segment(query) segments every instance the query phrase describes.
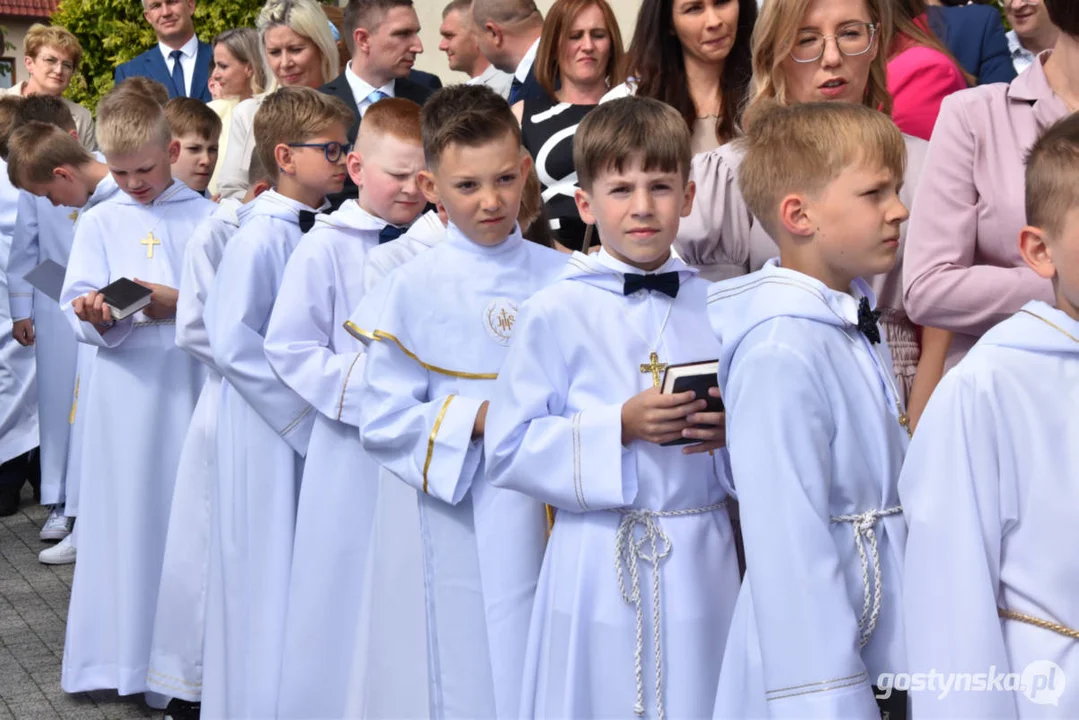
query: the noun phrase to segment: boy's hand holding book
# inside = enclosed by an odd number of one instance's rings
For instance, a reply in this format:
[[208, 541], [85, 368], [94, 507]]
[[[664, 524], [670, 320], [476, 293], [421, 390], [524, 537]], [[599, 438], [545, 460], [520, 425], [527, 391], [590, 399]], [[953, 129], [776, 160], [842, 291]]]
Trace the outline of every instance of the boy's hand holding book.
[[95, 326], [101, 334], [107, 331], [113, 324], [112, 312], [105, 300], [105, 296], [98, 292], [92, 291], [81, 297], [75, 298], [72, 304], [72, 308], [79, 319]]
[[149, 319], [160, 320], [175, 317], [178, 300], [178, 290], [168, 286], [144, 281], [134, 278], [134, 282], [152, 291], [149, 305], [142, 311]]
[[676, 441], [683, 438], [683, 432], [693, 424], [688, 420], [689, 416], [705, 409], [708, 403], [703, 399], [698, 400], [692, 390], [675, 394], [662, 394], [658, 388], [650, 388], [629, 399], [622, 407], [622, 444], [627, 447], [634, 439], [660, 444]]

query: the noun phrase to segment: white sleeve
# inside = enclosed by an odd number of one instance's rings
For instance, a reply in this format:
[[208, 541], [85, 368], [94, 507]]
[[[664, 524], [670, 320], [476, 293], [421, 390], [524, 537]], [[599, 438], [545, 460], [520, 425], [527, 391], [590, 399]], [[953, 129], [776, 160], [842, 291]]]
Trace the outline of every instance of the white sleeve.
[[220, 256], [213, 233], [206, 227], [206, 234], [191, 239], [185, 246], [176, 315], [176, 345], [185, 350], [201, 362], [210, 367], [215, 367], [212, 351], [204, 319], [206, 300], [213, 282]]
[[105, 348], [117, 347], [133, 331], [135, 314], [117, 322], [102, 335], [91, 323], [81, 321], [74, 313], [71, 305], [75, 299], [90, 292], [95, 292], [107, 286], [112, 279], [103, 237], [107, 231], [95, 214], [81, 217], [77, 225], [61, 294], [61, 307], [71, 322], [77, 338], [81, 342]]
[[34, 290], [31, 284], [24, 279], [26, 274], [32, 271], [40, 262], [39, 237], [39, 223], [36, 210], [35, 196], [25, 191], [20, 191], [17, 208], [16, 221], [6, 270], [8, 282], [11, 319], [18, 320], [33, 317]]

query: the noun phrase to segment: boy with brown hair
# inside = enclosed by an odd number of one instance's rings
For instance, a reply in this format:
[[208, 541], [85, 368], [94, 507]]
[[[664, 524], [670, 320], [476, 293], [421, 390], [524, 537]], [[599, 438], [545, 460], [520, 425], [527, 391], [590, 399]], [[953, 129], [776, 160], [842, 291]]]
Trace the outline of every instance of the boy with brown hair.
[[735, 609], [716, 697], [715, 717], [859, 717], [906, 717], [904, 697], [896, 695], [877, 703], [872, 686], [881, 673], [906, 672], [902, 615], [902, 555], [907, 531], [895, 488], [909, 439], [909, 424], [896, 386], [889, 349], [878, 325], [874, 294], [864, 280], [894, 267], [902, 222], [909, 216], [898, 195], [907, 161], [902, 136], [888, 117], [863, 106], [841, 102], [767, 108], [748, 122], [745, 157], [738, 178], [748, 206], [779, 245], [780, 255], [756, 273], [714, 285], [709, 294], [709, 318], [722, 346], [718, 377], [727, 411], [727, 437], [748, 566]]
[[113, 95], [119, 92], [132, 92], [138, 95], [149, 98], [163, 107], [169, 102], [169, 90], [162, 84], [147, 77], [135, 76], [126, 79], [117, 84], [109, 94]]
[[173, 174], [196, 192], [205, 196], [218, 159], [218, 147], [222, 126], [221, 118], [201, 100], [185, 97], [177, 97], [168, 101], [164, 108], [172, 133], [173, 140], [179, 142], [180, 148], [178, 157], [174, 164]]
[[[152, 707], [163, 707], [167, 699], [147, 689], [147, 670], [169, 512], [180, 449], [204, 376], [200, 365], [175, 345], [175, 315], [179, 269], [185, 243], [201, 220], [211, 213], [214, 205], [171, 178], [171, 162], [178, 150], [160, 105], [146, 97], [124, 92], [109, 95], [99, 104], [97, 136], [109, 168], [123, 194], [85, 213], [78, 222], [61, 297], [62, 308], [70, 314], [78, 340], [98, 348], [80, 412], [84, 413], [79, 519], [79, 554], [68, 617], [62, 684], [69, 693], [114, 687], [121, 695], [143, 692]], [[151, 289], [150, 304], [144, 310], [117, 321], [99, 290], [124, 277]]]
[[1079, 568], [1070, 550], [1079, 541], [1072, 513], [1079, 499], [1078, 415], [1079, 391], [1079, 116], [1072, 115], [1049, 128], [1029, 152], [1026, 174], [1027, 227], [1020, 233], [1019, 249], [1028, 265], [1041, 277], [1052, 281], [1056, 306], [1035, 300], [988, 332], [938, 386], [912, 442], [898, 485], [910, 531], [906, 546], [904, 604], [911, 671], [945, 674], [984, 673], [992, 667], [1010, 679], [980, 692], [930, 690], [911, 694], [917, 717], [1046, 717], [1079, 717], [1079, 695], [1064, 683], [1079, 676], [1077, 595]]
[[257, 154], [276, 186], [256, 198], [242, 227], [227, 244], [206, 302], [204, 318], [215, 365], [224, 378], [219, 414], [217, 479], [206, 627], [203, 704], [207, 717], [275, 717], [279, 684], [298, 490], [314, 418], [310, 404], [278, 378], [266, 358], [264, 343], [267, 327], [288, 258], [315, 221], [316, 213], [328, 207], [324, 197], [340, 191], [346, 177], [347, 131], [352, 115], [341, 101], [308, 88], [283, 88], [266, 97], [253, 120]]
[[530, 159], [520, 146], [520, 129], [503, 98], [484, 86], [457, 86], [437, 91], [422, 110], [423, 138], [427, 169], [420, 174], [420, 185], [429, 200], [441, 202], [450, 221], [445, 240], [391, 273], [376, 294], [381, 305], [374, 326], [358, 330], [381, 341], [369, 345], [359, 401], [359, 423], [364, 447], [374, 459], [420, 493], [427, 592], [431, 713], [440, 717], [516, 717], [531, 599], [545, 544], [545, 516], [542, 506], [523, 496], [489, 486], [484, 476], [482, 439], [490, 393], [512, 335], [517, 308], [531, 294], [555, 278], [565, 263], [565, 255], [524, 240], [516, 224]]

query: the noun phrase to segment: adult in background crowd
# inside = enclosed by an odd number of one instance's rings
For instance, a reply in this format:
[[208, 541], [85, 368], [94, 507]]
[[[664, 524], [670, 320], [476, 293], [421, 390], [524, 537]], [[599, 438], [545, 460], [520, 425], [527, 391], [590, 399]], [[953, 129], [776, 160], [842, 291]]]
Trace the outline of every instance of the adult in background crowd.
[[498, 69], [512, 75], [511, 86], [508, 100], [511, 105], [526, 99], [541, 99], [547, 95], [537, 81], [534, 71], [534, 65], [543, 29], [543, 17], [533, 0], [473, 0], [472, 10], [479, 48], [488, 61]]
[[480, 50], [472, 17], [472, 0], [453, 0], [443, 10], [442, 21], [439, 31], [442, 38], [438, 49], [446, 54], [450, 70], [467, 73], [469, 77], [468, 84], [483, 84], [508, 99], [513, 78], [510, 74], [499, 70], [489, 62]]
[[[225, 30], [212, 40], [213, 58], [211, 81], [218, 89], [219, 97], [208, 104], [221, 119], [222, 127], [218, 149], [219, 157], [224, 157], [227, 151], [232, 115], [239, 103], [263, 92], [267, 84], [266, 71], [261, 55], [258, 32], [250, 27]], [[208, 188], [212, 195], [218, 195], [218, 183], [222, 165], [217, 163]]]
[[212, 99], [208, 85], [212, 51], [211, 46], [198, 40], [194, 30], [193, 17], [196, 0], [143, 0], [144, 17], [153, 28], [158, 40], [158, 46], [115, 68], [114, 81], [118, 84], [128, 77], [141, 76], [151, 78], [168, 88], [169, 97], [190, 97], [208, 102]]
[[1009, 82], [1015, 78], [1016, 71], [1012, 63], [1008, 42], [997, 6], [977, 3], [968, 3], [964, 0], [927, 0], [929, 26], [960, 64], [964, 70], [975, 78], [977, 84], [987, 84], [997, 82]]
[[[348, 132], [349, 142], [354, 144], [363, 115], [372, 104], [390, 97], [404, 98], [422, 105], [434, 91], [429, 87], [410, 80], [409, 76], [418, 55], [423, 52], [423, 45], [419, 37], [420, 25], [412, 0], [350, 0], [344, 11], [344, 34], [351, 40], [352, 58], [339, 75], [319, 90], [340, 98], [354, 113], [354, 121]], [[348, 198], [356, 198], [358, 190], [349, 176], [340, 195], [329, 199], [335, 208]]]
[[526, 99], [514, 104], [513, 110], [522, 126], [522, 142], [533, 157], [551, 227], [560, 243], [571, 250], [583, 250], [587, 226], [581, 221], [576, 205], [577, 177], [573, 156], [573, 137], [579, 124], [589, 112], [595, 108], [610, 86], [620, 84], [623, 61], [623, 46], [621, 33], [612, 9], [606, 0], [557, 0], [547, 14], [534, 67], [535, 77], [546, 95], [541, 99]]
[[627, 82], [609, 92], [604, 101], [632, 94], [660, 100], [678, 110], [691, 130], [694, 154], [715, 149], [736, 136], [752, 72], [751, 41], [758, 12], [756, 0], [644, 0], [639, 10], [635, 32], [627, 55]]
[[1013, 65], [1018, 73], [1022, 73], [1034, 64], [1036, 57], [1046, 50], [1051, 49], [1055, 46], [1059, 35], [1059, 30], [1052, 20], [1044, 2], [1040, 0], [1000, 0], [1004, 8], [1007, 19], [1012, 29], [1006, 34]]
[[29, 29], [24, 39], [24, 62], [29, 78], [0, 93], [22, 97], [29, 95], [46, 95], [60, 97], [73, 116], [80, 143], [90, 151], [96, 150], [96, 143], [93, 117], [89, 110], [80, 105], [62, 97], [79, 66], [83, 52], [81, 45], [76, 37], [65, 28], [34, 23]]
[[1034, 64], [1009, 84], [982, 86], [953, 95], [945, 100], [929, 148], [923, 181], [916, 194], [910, 224], [910, 236], [918, 238], [905, 250], [903, 274], [906, 304], [912, 320], [955, 332], [948, 359], [949, 367], [958, 362], [984, 332], [1022, 308], [1030, 300], [1054, 301], [1050, 282], [1036, 275], [1020, 256], [1017, 238], [1025, 224], [1025, 158], [1028, 150], [1048, 127], [1079, 108], [1079, 4], [1073, 0], [1044, 0], [1050, 19], [1061, 31], [1054, 50], [1043, 52]]
[[218, 191], [222, 197], [242, 198], [247, 190], [251, 156], [254, 148], [253, 119], [266, 94], [280, 87], [302, 86], [317, 89], [337, 75], [339, 69], [338, 52], [329, 20], [315, 0], [268, 0], [260, 12], [256, 24], [270, 76], [266, 92], [240, 102], [233, 111], [227, 141], [227, 153], [221, 153]]

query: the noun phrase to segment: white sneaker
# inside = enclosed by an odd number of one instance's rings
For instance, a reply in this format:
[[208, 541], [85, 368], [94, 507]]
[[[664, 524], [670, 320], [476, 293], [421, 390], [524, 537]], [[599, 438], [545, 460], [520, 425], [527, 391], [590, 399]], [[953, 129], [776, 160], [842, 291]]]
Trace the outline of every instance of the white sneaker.
[[76, 549], [69, 535], [52, 547], [42, 550], [39, 554], [39, 561], [44, 564], [51, 565], [57, 565], [70, 564], [76, 562]]
[[40, 539], [44, 541], [50, 541], [61, 540], [70, 534], [73, 524], [74, 518], [67, 517], [63, 514], [64, 506], [60, 505], [53, 505], [47, 518], [40, 532]]

